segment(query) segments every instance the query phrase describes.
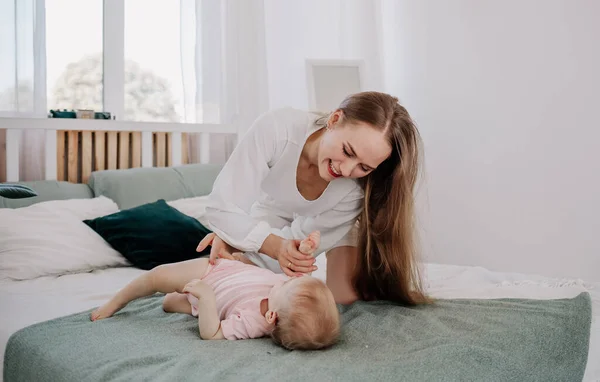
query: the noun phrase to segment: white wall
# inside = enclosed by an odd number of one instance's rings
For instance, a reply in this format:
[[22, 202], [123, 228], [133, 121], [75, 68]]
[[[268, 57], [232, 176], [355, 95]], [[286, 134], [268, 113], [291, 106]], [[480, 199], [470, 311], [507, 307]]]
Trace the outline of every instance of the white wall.
[[306, 72], [306, 59], [354, 59], [364, 60], [366, 89], [381, 89], [381, 63], [379, 39], [379, 0], [309, 0], [295, 1], [265, 0], [265, 32], [268, 75], [269, 106], [273, 108], [288, 106], [307, 109], [309, 107]]
[[340, 56], [339, 37], [339, 20], [337, 16], [340, 5], [338, 0], [321, 2], [317, 0], [295, 1], [265, 0], [266, 46], [270, 103], [270, 108], [276, 108], [284, 106], [291, 106], [304, 109], [308, 108], [308, 100], [307, 83], [305, 71], [305, 59], [310, 58], [336, 58]]
[[600, 110], [600, 1], [590, 0], [485, 1], [473, 0], [431, 1], [392, 0], [383, 2], [384, 49], [384, 71], [388, 91], [398, 95], [417, 121], [425, 142], [427, 176], [421, 214], [427, 261], [484, 266], [492, 269], [600, 280]]

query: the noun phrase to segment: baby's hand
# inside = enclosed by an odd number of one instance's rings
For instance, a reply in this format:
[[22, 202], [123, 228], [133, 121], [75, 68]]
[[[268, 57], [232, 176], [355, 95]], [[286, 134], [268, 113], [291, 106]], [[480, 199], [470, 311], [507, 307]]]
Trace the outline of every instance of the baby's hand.
[[209, 285], [198, 279], [194, 279], [187, 283], [183, 289], [182, 293], [188, 293], [199, 299], [201, 298], [202, 294], [206, 293], [206, 291], [211, 289]]

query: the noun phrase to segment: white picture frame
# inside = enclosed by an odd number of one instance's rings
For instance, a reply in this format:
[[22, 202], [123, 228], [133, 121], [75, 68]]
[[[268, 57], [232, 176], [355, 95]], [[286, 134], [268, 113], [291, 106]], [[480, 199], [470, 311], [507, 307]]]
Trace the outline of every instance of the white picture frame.
[[309, 109], [315, 111], [327, 112], [335, 110], [346, 96], [363, 91], [367, 88], [365, 79], [364, 60], [334, 59], [306, 59], [306, 69], [308, 100]]

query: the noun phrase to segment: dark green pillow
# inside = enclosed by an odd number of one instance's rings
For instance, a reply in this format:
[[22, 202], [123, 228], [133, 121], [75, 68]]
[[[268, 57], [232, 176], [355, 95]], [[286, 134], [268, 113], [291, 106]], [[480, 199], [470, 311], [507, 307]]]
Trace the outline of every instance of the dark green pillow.
[[210, 247], [200, 253], [196, 252], [197, 245], [204, 236], [211, 232], [195, 219], [168, 205], [163, 198], [157, 201], [94, 219], [83, 221], [108, 242], [115, 249], [131, 262], [134, 267], [149, 270], [161, 264], [178, 262], [209, 255]]
[[20, 199], [38, 196], [38, 195], [34, 190], [27, 186], [20, 184], [9, 184], [3, 183], [5, 184], [0, 184], [0, 196], [9, 199]]

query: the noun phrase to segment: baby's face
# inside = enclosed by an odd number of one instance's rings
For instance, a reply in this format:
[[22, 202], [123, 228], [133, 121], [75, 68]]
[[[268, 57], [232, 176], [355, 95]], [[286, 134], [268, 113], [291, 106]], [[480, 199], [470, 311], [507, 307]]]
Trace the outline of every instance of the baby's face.
[[269, 297], [269, 301], [268, 304], [269, 310], [277, 311], [282, 307], [287, 305], [292, 296], [293, 296], [294, 292], [303, 287], [305, 283], [309, 282], [313, 278], [310, 276], [302, 276], [298, 277], [295, 277], [288, 280], [282, 285], [274, 290]]

